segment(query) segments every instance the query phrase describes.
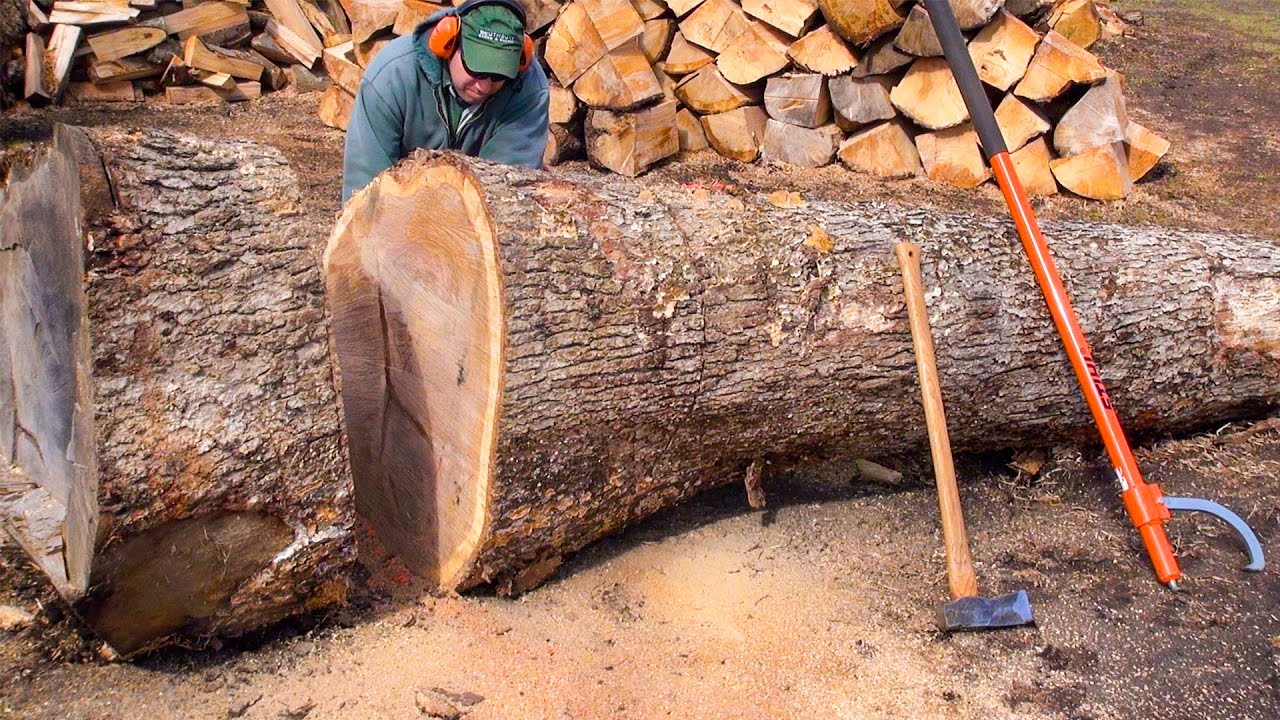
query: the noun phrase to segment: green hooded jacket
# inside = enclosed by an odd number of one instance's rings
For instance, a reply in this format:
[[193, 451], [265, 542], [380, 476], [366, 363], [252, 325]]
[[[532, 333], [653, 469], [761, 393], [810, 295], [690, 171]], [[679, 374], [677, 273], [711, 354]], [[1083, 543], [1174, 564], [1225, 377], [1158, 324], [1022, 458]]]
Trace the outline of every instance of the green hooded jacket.
[[342, 198], [344, 202], [386, 169], [419, 148], [451, 150], [505, 164], [541, 169], [547, 139], [549, 93], [546, 75], [536, 60], [487, 100], [481, 111], [463, 122], [457, 133], [450, 133], [447, 117], [450, 102], [459, 102], [447, 96], [450, 80], [445, 61], [428, 51], [425, 36], [440, 18], [455, 11], [448, 9], [431, 16], [412, 33], [391, 41], [375, 58], [364, 73], [349, 121], [344, 152]]

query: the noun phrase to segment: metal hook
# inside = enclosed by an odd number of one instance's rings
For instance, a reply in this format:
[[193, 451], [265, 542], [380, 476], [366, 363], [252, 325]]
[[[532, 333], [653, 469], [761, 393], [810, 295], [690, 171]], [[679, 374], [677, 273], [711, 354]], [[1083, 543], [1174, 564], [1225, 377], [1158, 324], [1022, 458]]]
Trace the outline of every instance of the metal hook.
[[1163, 496], [1159, 499], [1170, 511], [1190, 511], [1203, 512], [1214, 516], [1230, 525], [1240, 536], [1245, 543], [1250, 562], [1242, 569], [1254, 572], [1263, 570], [1265, 566], [1264, 554], [1257, 536], [1250, 526], [1235, 512], [1218, 503], [1203, 499]]

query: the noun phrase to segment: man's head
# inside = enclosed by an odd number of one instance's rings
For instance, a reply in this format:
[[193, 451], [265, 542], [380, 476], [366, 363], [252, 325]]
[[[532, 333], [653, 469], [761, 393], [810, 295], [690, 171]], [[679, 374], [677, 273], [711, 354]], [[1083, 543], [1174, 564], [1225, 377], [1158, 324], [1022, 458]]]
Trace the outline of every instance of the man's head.
[[481, 102], [499, 90], [507, 80], [513, 79], [518, 75], [524, 50], [524, 30], [521, 18], [511, 9], [501, 4], [483, 4], [471, 9], [462, 8], [458, 48], [449, 61], [449, 72], [455, 91], [464, 102], [471, 104]]

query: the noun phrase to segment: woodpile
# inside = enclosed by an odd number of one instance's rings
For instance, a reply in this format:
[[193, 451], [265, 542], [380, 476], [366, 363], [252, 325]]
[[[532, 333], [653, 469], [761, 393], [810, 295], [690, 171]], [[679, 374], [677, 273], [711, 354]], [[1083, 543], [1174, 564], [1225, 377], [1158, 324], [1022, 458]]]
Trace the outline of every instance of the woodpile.
[[[760, 159], [814, 168], [837, 160], [854, 170], [889, 179], [920, 175], [968, 189], [990, 179], [969, 115], [922, 4], [879, 0], [666, 0], [570, 0], [547, 31], [543, 57], [562, 94], [567, 89], [588, 109], [585, 130], [587, 156], [593, 165], [631, 176], [680, 151], [710, 147], [726, 157], [746, 162]], [[1034, 194], [1054, 194], [1062, 187], [1089, 198], [1123, 198], [1169, 147], [1167, 142], [1126, 115], [1121, 76], [1103, 65], [1087, 48], [1100, 39], [1123, 31], [1104, 0], [1063, 0], [1015, 3], [1006, 9], [1002, 0], [952, 0], [953, 9], [969, 38], [970, 53], [1000, 112], [1000, 123]], [[574, 126], [559, 123], [552, 130], [557, 147]], [[559, 152], [547, 152], [549, 164], [562, 158]]]
[[134, 102], [145, 99], [176, 104], [239, 102], [256, 98], [264, 93], [289, 88], [302, 93], [316, 88], [320, 55], [328, 48], [350, 38], [351, 29], [346, 8], [336, 0], [193, 0], [180, 3], [157, 0], [25, 0], [28, 30], [23, 54], [25, 69], [22, 98], [36, 106], [65, 100]]
[[[678, 152], [711, 148], [728, 158], [815, 167], [835, 162], [885, 179], [919, 176], [970, 188], [989, 179], [965, 107], [922, 4], [890, 0], [524, 0], [552, 88], [547, 165], [586, 156], [595, 166], [633, 177]], [[329, 126], [345, 129], [364, 68], [384, 45], [447, 5], [417, 0], [196, 0], [179, 5], [157, 0], [25, 0], [28, 6], [25, 97], [36, 104], [68, 97], [90, 100], [132, 100], [155, 96], [172, 103], [219, 103], [251, 99], [269, 90], [319, 87], [312, 70], [329, 76], [318, 114]], [[1124, 30], [1104, 0], [951, 0], [969, 39], [970, 55], [996, 106], [1001, 127], [1033, 194], [1073, 193], [1096, 199], [1121, 199], [1163, 156], [1170, 144], [1126, 113], [1122, 76], [1104, 66], [1088, 48]]]

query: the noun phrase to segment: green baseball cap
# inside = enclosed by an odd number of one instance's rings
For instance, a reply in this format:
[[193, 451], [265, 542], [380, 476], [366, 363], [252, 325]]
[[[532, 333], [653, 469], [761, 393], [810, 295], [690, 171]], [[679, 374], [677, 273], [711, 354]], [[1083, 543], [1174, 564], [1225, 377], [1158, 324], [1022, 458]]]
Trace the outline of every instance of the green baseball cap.
[[461, 17], [461, 45], [464, 64], [469, 72], [495, 74], [510, 79], [517, 78], [523, 47], [524, 28], [518, 16], [508, 8], [496, 5], [485, 5], [472, 10]]

